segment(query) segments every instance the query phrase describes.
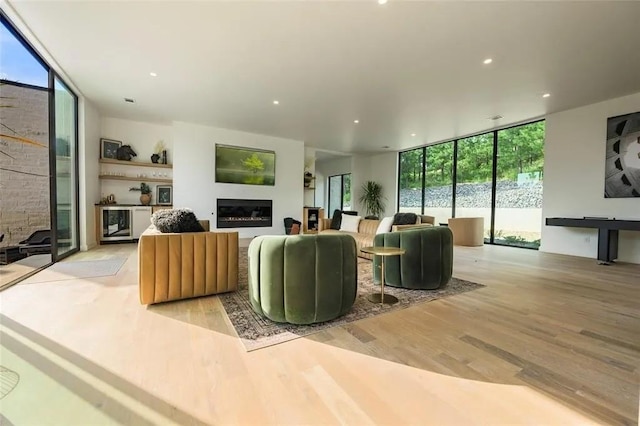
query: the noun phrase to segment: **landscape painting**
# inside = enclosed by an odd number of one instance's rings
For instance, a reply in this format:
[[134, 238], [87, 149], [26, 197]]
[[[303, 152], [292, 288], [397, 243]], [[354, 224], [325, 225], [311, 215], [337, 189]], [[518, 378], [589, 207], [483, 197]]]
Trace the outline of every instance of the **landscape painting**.
[[275, 152], [271, 151], [240, 147], [216, 144], [216, 162], [215, 166], [216, 174], [215, 182], [255, 185], [275, 185]]
[[640, 111], [630, 114], [608, 118], [607, 126], [605, 181], [605, 198], [617, 198], [640, 197]]

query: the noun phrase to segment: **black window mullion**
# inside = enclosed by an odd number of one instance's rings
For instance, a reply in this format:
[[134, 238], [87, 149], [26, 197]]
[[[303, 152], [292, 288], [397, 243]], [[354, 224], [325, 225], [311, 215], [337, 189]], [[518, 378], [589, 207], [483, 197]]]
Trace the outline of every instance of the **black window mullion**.
[[455, 218], [456, 208], [456, 200], [457, 178], [457, 165], [458, 143], [457, 139], [453, 141], [454, 146], [453, 155], [453, 163], [452, 168], [453, 166], [452, 179], [452, 218]]
[[425, 201], [426, 181], [426, 147], [422, 147], [422, 181], [421, 202], [421, 215], [424, 215], [424, 205]]
[[493, 153], [492, 176], [491, 203], [490, 235], [489, 240], [490, 244], [494, 244], [495, 218], [496, 199], [497, 187], [497, 169], [498, 147], [498, 132], [497, 130], [493, 132]]
[[340, 175], [340, 183], [341, 181], [340, 190], [340, 210], [344, 210], [344, 174], [342, 175]]

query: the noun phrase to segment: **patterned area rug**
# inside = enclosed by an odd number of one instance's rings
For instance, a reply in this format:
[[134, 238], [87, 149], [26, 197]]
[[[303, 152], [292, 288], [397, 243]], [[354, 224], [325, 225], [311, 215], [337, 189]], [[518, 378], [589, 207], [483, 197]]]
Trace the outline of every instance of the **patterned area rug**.
[[373, 284], [372, 269], [372, 262], [364, 259], [358, 258], [358, 291], [355, 303], [351, 311], [345, 315], [334, 320], [311, 325], [298, 325], [277, 323], [259, 316], [252, 310], [249, 300], [247, 281], [247, 255], [246, 248], [241, 248], [239, 255], [239, 291], [218, 295], [229, 318], [247, 351], [252, 351], [308, 335], [331, 327], [343, 325], [351, 322], [415, 305], [416, 304], [454, 295], [484, 287], [484, 285], [453, 278], [445, 288], [433, 291], [425, 290], [410, 290], [385, 286], [385, 293], [395, 295], [400, 301], [392, 305], [382, 305], [369, 302], [366, 298], [370, 293], [379, 292], [381, 286]]
[[21, 284], [31, 284], [55, 281], [67, 280], [83, 278], [89, 278], [115, 275], [125, 263], [126, 258], [113, 258], [111, 259], [84, 261], [63, 261], [55, 264], [27, 279], [21, 282]]

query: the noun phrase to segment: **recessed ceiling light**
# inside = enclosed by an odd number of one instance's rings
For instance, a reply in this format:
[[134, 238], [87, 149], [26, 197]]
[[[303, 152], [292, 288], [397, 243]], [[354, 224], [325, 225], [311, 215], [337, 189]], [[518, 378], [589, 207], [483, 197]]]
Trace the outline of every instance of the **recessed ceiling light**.
[[274, 100], [273, 103], [275, 105], [279, 105], [279, 101], [278, 100]]
[[496, 115], [487, 119], [494, 120], [498, 120], [504, 118], [502, 115]]
[[412, 133], [411, 136], [414, 137], [416, 136], [416, 133]]
[[387, 145], [386, 145], [381, 147], [384, 149], [388, 149], [391, 147]]
[[128, 103], [135, 103], [135, 100], [131, 98], [124, 98], [124, 101]]
[[359, 120], [355, 119], [357, 120], [354, 120], [354, 123], [357, 124], [359, 123]]
[[485, 59], [483, 62], [485, 65], [491, 64], [494, 61], [490, 58]]
[[387, 3], [389, 1], [387, 0], [378, 0], [378, 4], [383, 5]]
[[157, 77], [157, 73], [153, 72], [150, 72], [150, 76], [155, 77]]
[[546, 93], [542, 95], [543, 98], [547, 98], [551, 96], [550, 93]]

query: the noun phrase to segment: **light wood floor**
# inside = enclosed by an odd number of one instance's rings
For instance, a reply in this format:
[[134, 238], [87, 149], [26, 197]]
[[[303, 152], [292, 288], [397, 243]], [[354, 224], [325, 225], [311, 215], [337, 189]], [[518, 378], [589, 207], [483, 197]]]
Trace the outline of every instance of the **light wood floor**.
[[61, 385], [84, 394], [116, 423], [139, 424], [154, 423], [153, 418], [133, 408], [122, 415], [125, 405], [113, 395], [119, 393], [178, 424], [426, 424], [449, 425], [492, 424], [637, 424], [640, 376], [640, 265], [620, 264], [599, 267], [594, 260], [541, 253], [529, 250], [488, 246], [476, 248], [455, 247], [455, 277], [486, 284], [485, 288], [382, 315], [253, 352], [246, 353], [216, 296], [145, 307], [138, 304], [136, 245], [112, 245], [73, 256], [70, 261], [128, 256], [127, 262], [116, 276], [34, 284], [19, 284], [0, 293], [3, 334], [13, 353], [28, 357], [34, 365], [45, 363], [18, 341], [24, 339], [36, 343], [106, 385], [91, 393], [56, 369]]
[[0, 289], [6, 285], [17, 279], [28, 275], [51, 262], [51, 254], [41, 254], [39, 255], [33, 255], [6, 265], [0, 265]]

